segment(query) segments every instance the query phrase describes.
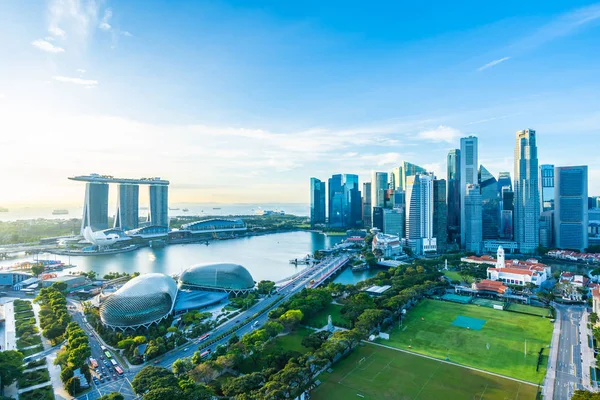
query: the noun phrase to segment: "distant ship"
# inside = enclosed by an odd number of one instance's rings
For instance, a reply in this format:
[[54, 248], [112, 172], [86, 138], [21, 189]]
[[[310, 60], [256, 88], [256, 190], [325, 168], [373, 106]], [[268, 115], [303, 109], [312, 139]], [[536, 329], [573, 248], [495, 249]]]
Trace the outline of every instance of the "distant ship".
[[69, 214], [69, 211], [65, 209], [56, 209], [52, 211], [52, 215], [64, 215]]
[[0, 212], [9, 212], [9, 209], [4, 207], [0, 207]]

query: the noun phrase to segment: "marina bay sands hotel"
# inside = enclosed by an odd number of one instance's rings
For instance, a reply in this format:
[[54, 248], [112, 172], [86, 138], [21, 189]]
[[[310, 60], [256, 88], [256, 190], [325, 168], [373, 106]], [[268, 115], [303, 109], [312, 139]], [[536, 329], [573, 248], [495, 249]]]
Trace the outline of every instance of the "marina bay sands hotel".
[[124, 179], [106, 175], [92, 174], [89, 175], [71, 177], [67, 178], [74, 181], [86, 182], [85, 197], [81, 230], [82, 234], [88, 225], [94, 231], [108, 229], [108, 206], [109, 184], [113, 183], [117, 184], [117, 210], [113, 227], [125, 231], [138, 228], [139, 220], [139, 185], [149, 185], [149, 206], [148, 225], [169, 227], [168, 210], [168, 189], [169, 181], [158, 178]]

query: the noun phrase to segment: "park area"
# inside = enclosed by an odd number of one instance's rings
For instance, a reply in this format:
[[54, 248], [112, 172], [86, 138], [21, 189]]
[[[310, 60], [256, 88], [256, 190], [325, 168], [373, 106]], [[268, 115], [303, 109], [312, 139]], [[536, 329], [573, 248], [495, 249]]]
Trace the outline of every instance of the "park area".
[[503, 400], [536, 399], [537, 386], [519, 382], [410, 354], [369, 344], [355, 349], [349, 356], [333, 365], [331, 373], [324, 372], [316, 378], [322, 382], [311, 394], [312, 400], [347, 399], [404, 399], [408, 400], [419, 399], [443, 399], [447, 400], [470, 399]]
[[[536, 316], [497, 310], [492, 308], [469, 304], [461, 304], [432, 300], [424, 300], [408, 312], [404, 319], [401, 327], [397, 325], [391, 333], [389, 340], [378, 339], [378, 343], [414, 352], [464, 365], [531, 382], [536, 384], [543, 381], [546, 370], [548, 351], [547, 347], [550, 343], [553, 327], [549, 319]], [[544, 347], [542, 360], [537, 373], [538, 353]]]

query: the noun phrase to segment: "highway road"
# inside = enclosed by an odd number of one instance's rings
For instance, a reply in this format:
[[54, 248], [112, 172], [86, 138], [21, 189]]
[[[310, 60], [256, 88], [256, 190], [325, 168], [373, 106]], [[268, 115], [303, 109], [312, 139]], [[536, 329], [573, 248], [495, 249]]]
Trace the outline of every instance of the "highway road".
[[[323, 271], [341, 261], [349, 258], [346, 256], [339, 256], [326, 259], [321, 263], [307, 269], [284, 286], [280, 288], [277, 294], [266, 298], [232, 320], [227, 322], [209, 333], [213, 337], [218, 336], [237, 326], [239, 327], [235, 332], [239, 338], [245, 334], [261, 327], [264, 323], [268, 321], [268, 313], [279, 306], [283, 302], [310, 284], [311, 280], [320, 275]], [[211, 352], [215, 350], [217, 346], [226, 344], [232, 334], [224, 337], [218, 341], [208, 346], [202, 346], [202, 343], [197, 339], [187, 344], [183, 348], [177, 349], [159, 358], [157, 364], [166, 368], [170, 368], [174, 361], [181, 358], [189, 357], [197, 350], [205, 351], [210, 350]], [[264, 309], [265, 305], [270, 303], [278, 298], [279, 300], [258, 317], [242, 325], [247, 318]]]
[[570, 399], [575, 390], [584, 388], [582, 384], [582, 371], [583, 366], [582, 361], [579, 328], [580, 319], [582, 318], [583, 310], [583, 306], [568, 306], [557, 304], [555, 305], [561, 312], [561, 329], [559, 341], [558, 360], [557, 358], [554, 398], [558, 400]]

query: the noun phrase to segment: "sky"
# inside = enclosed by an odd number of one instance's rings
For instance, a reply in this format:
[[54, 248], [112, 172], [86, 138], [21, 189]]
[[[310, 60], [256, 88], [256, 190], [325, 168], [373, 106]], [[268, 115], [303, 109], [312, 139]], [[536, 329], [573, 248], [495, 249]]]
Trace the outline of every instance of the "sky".
[[325, 179], [336, 173], [358, 173], [362, 182], [369, 180], [371, 170], [389, 171], [405, 160], [425, 167], [445, 179], [447, 150], [459, 147], [460, 136], [479, 136], [479, 161], [491, 172], [512, 171], [516, 130], [536, 129], [540, 164], [589, 165], [589, 195], [600, 195], [600, 3], [573, 0], [563, 1], [444, 2], [265, 1], [7, 0], [0, 1], [0, 165], [3, 181], [0, 204], [80, 204], [83, 200], [83, 184], [67, 180], [68, 176], [96, 173], [125, 177], [159, 176], [171, 180], [171, 202], [222, 202], [226, 203], [309, 202], [309, 177]]

